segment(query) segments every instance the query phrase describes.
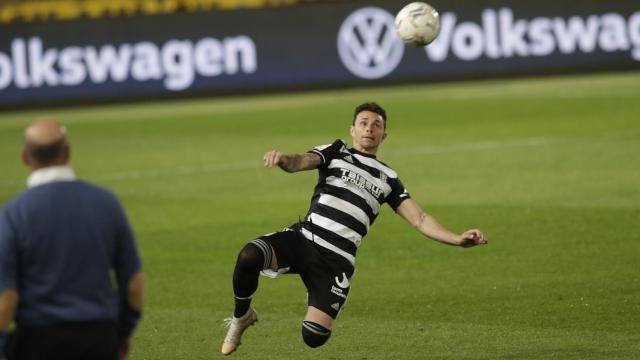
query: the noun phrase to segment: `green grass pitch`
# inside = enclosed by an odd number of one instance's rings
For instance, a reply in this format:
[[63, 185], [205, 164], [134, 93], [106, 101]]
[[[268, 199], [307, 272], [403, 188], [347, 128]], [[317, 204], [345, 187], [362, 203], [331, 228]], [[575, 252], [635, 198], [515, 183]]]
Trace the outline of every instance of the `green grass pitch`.
[[261, 316], [258, 324], [247, 331], [235, 359], [640, 359], [640, 72], [630, 73], [407, 86], [75, 108], [0, 114], [0, 204], [22, 190], [27, 173], [17, 157], [24, 126], [36, 116], [50, 115], [67, 124], [73, 147], [72, 163], [80, 177], [111, 189], [121, 197], [137, 233], [147, 277], [145, 318], [135, 334], [131, 359], [216, 359], [225, 333], [221, 320], [232, 312], [231, 276], [237, 252], [248, 240], [293, 223], [305, 213], [316, 178], [316, 172], [291, 174], [262, 168], [262, 154], [274, 148], [298, 153], [339, 138], [348, 140], [353, 108], [363, 101], [377, 101], [388, 109], [388, 137], [378, 156], [396, 170], [416, 201], [448, 227], [460, 231], [478, 226], [491, 240], [488, 246], [470, 249], [452, 248], [423, 238], [386, 206], [360, 249], [350, 297], [327, 345], [317, 350], [306, 349], [300, 337], [301, 320], [306, 310], [304, 286], [296, 275], [262, 280], [253, 304]]

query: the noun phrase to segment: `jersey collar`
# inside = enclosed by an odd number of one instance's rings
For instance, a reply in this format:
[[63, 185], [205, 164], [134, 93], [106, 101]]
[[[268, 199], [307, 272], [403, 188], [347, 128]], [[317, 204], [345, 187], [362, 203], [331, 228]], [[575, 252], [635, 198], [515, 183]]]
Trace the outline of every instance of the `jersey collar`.
[[27, 187], [31, 188], [53, 182], [60, 181], [73, 181], [77, 179], [75, 173], [71, 167], [66, 165], [62, 165], [60, 166], [51, 166], [39, 169], [32, 172], [29, 176], [27, 180]]
[[359, 151], [354, 148], [350, 148], [349, 151], [358, 155], [365, 156], [363, 157], [368, 157], [373, 159], [377, 159], [375, 155], [373, 155], [365, 153]]

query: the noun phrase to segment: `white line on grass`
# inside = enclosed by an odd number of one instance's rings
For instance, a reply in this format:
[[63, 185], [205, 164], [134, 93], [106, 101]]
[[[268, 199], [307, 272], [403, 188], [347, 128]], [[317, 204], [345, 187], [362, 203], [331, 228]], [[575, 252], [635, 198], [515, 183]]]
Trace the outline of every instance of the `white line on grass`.
[[[245, 163], [221, 164], [213, 164], [205, 166], [184, 166], [172, 169], [148, 171], [137, 170], [125, 172], [100, 175], [92, 178], [98, 181], [116, 181], [133, 180], [155, 178], [168, 176], [185, 175], [210, 174], [249, 170], [261, 168], [261, 164], [257, 162], [249, 162]], [[402, 150], [402, 154], [435, 154], [476, 151], [513, 147], [539, 146], [558, 141], [557, 139], [549, 138], [532, 138], [506, 141], [492, 141], [470, 142], [455, 144], [424, 146]]]
[[116, 181], [133, 180], [155, 178], [180, 175], [186, 175], [207, 174], [247, 170], [260, 168], [260, 164], [256, 162], [249, 162], [245, 163], [221, 164], [213, 164], [205, 166], [183, 166], [171, 169], [155, 170], [135, 170], [131, 171], [99, 175], [91, 178], [97, 181]]
[[542, 137], [544, 138], [534, 138], [503, 141], [489, 141], [469, 142], [453, 144], [439, 145], [429, 145], [403, 149], [402, 154], [436, 154], [462, 152], [476, 151], [518, 147], [540, 146], [550, 144], [559, 140], [554, 138]]
[[[80, 178], [96, 182], [122, 181], [150, 179], [165, 177], [189, 175], [211, 174], [256, 169], [261, 167], [259, 162], [248, 162], [246, 163], [222, 164], [213, 164], [205, 166], [183, 166], [159, 170], [134, 170], [121, 172], [100, 174], [95, 175], [79, 174]], [[26, 180], [10, 180], [0, 182], [0, 186], [5, 187], [15, 187], [26, 182]]]
[[[80, 173], [80, 177], [91, 181], [99, 182], [140, 180], [175, 176], [213, 174], [257, 169], [263, 167], [260, 162], [251, 161], [243, 163], [238, 162], [227, 164], [213, 164], [202, 166], [193, 165], [191, 166], [183, 166], [158, 170], [137, 170], [91, 175], [84, 177]], [[431, 145], [407, 148], [400, 150], [388, 152], [406, 155], [411, 154], [437, 154], [489, 150], [505, 148], [536, 146], [540, 146], [560, 141], [556, 138], [544, 138], [536, 138], [502, 141], [490, 141], [466, 142], [454, 144], [438, 145]], [[16, 181], [3, 181], [0, 185], [10, 187], [16, 185]]]

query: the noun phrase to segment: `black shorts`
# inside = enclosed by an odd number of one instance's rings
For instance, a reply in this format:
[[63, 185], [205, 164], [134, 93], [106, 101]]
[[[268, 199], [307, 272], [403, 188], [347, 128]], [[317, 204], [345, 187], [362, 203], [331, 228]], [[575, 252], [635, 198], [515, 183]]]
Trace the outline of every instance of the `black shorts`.
[[296, 230], [287, 228], [283, 231], [262, 236], [261, 239], [271, 245], [276, 256], [279, 268], [289, 268], [288, 273], [299, 274], [308, 291], [308, 305], [315, 307], [326, 313], [335, 319], [345, 304], [350, 288], [350, 279], [353, 275], [354, 269], [350, 262], [341, 256], [312, 242], [303, 236]]

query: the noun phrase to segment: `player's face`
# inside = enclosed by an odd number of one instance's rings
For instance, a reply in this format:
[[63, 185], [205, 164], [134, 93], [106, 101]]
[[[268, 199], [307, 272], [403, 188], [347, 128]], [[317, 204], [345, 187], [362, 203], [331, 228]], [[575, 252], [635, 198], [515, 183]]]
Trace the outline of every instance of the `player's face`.
[[361, 111], [356, 117], [354, 125], [351, 128], [351, 135], [353, 139], [353, 145], [356, 150], [371, 154], [375, 154], [380, 144], [386, 137], [386, 133], [384, 127], [384, 120], [381, 115], [370, 111]]

